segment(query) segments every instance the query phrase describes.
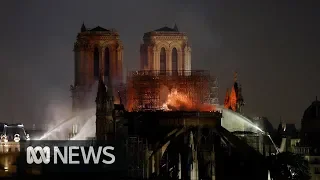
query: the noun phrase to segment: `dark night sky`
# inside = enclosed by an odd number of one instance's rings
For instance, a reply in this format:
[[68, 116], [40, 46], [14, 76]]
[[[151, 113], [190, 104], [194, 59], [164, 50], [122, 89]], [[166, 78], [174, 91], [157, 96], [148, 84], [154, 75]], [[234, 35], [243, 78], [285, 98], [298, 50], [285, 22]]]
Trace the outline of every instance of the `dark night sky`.
[[320, 43], [319, 7], [309, 1], [284, 1], [231, 0], [183, 1], [165, 0], [159, 1], [141, 0], [93, 1], [76, 0], [36, 1], [29, 1], [5, 1], [1, 3], [0, 10], [0, 70], [1, 74], [0, 78], [2, 85], [0, 89], [0, 117], [2, 122], [22, 122], [29, 126], [34, 123], [39, 123], [65, 116], [65, 113], [53, 113], [52, 110], [58, 112], [70, 109], [70, 98], [69, 87], [73, 80], [73, 44], [83, 21], [90, 27], [99, 25], [106, 28], [115, 28], [119, 31], [125, 48], [124, 57], [124, 66], [131, 70], [138, 69], [139, 47], [143, 33], [166, 25], [171, 26], [176, 22], [181, 31], [187, 32], [192, 46], [192, 63], [193, 69], [208, 69], [219, 78], [220, 90], [220, 102], [224, 102], [225, 90], [232, 85], [233, 77], [233, 71], [239, 71], [239, 80], [243, 87], [243, 93], [246, 103], [245, 111], [247, 115], [267, 116], [274, 125], [278, 124], [280, 115], [285, 122], [300, 124], [300, 120], [304, 110], [320, 93], [319, 76], [320, 57], [319, 52]]

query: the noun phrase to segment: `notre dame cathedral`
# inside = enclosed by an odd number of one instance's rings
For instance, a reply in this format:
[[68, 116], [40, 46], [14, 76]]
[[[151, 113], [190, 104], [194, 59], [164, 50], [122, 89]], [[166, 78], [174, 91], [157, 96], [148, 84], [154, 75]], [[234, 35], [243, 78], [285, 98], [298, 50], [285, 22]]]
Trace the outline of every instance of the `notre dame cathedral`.
[[[96, 129], [97, 139], [106, 139], [104, 136], [114, 131], [114, 127], [110, 124], [113, 120], [111, 109], [117, 109], [113, 106], [124, 108], [116, 105], [123, 104], [123, 98], [121, 95], [123, 91], [123, 45], [120, 39], [119, 33], [113, 29], [108, 29], [98, 26], [91, 29], [86, 27], [83, 22], [74, 45], [74, 75], [75, 79], [71, 89], [73, 100], [73, 112], [76, 113], [91, 108], [96, 107]], [[184, 33], [179, 31], [177, 25], [172, 28], [168, 27], [164, 27], [145, 33], [143, 37], [143, 42], [140, 46], [140, 69], [144, 71], [176, 71], [191, 70], [191, 48], [188, 42], [188, 36]], [[93, 95], [98, 89], [98, 93], [94, 103]], [[104, 86], [108, 83], [107, 90]]]

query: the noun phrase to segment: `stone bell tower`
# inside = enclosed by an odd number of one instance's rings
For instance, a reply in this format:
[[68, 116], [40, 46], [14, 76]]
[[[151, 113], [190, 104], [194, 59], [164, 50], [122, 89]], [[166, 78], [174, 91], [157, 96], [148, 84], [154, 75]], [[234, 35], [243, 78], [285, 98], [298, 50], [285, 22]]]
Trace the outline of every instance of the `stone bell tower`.
[[96, 91], [92, 89], [96, 83], [97, 85], [100, 75], [104, 77], [103, 79], [111, 78], [113, 83], [112, 86], [115, 89], [111, 92], [117, 92], [118, 85], [122, 83], [122, 78], [123, 50], [123, 46], [117, 31], [112, 29], [106, 29], [99, 26], [91, 29], [87, 28], [83, 23], [79, 33], [78, 33], [76, 42], [74, 44], [74, 60], [75, 64], [74, 73], [74, 83], [71, 87], [71, 89], [73, 100], [73, 111], [75, 112], [94, 107], [94, 98], [90, 92]]
[[143, 44], [140, 45], [140, 66], [141, 70], [169, 71], [175, 72], [184, 70], [191, 71], [191, 48], [188, 42], [188, 38], [186, 33], [178, 31], [179, 30], [176, 24], [173, 28], [167, 27], [163, 27], [150, 32], [145, 33], [143, 37]]

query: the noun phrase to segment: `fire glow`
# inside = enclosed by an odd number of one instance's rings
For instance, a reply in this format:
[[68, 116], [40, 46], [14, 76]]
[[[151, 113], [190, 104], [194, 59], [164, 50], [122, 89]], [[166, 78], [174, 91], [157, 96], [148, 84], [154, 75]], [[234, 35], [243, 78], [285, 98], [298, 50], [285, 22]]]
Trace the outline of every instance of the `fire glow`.
[[172, 89], [170, 93], [169, 93], [166, 101], [163, 105], [163, 109], [166, 111], [215, 111], [215, 107], [213, 105], [207, 104], [196, 103], [192, 102], [190, 98], [187, 95], [180, 92], [179, 93], [177, 89]]

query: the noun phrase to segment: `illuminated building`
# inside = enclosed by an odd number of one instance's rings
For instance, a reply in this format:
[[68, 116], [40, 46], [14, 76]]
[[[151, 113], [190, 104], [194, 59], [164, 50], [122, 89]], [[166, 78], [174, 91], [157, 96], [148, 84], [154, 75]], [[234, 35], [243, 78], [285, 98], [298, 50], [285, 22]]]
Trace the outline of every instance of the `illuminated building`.
[[[211, 76], [209, 71], [199, 70], [200, 71], [191, 70], [191, 50], [186, 33], [180, 32], [175, 24], [174, 28], [164, 27], [144, 34], [143, 39], [143, 43], [140, 47], [140, 71], [134, 71], [129, 73], [127, 79], [127, 108], [129, 111], [144, 110], [194, 110], [207, 109], [202, 107], [196, 107], [200, 104], [218, 104], [218, 89], [217, 80], [215, 77]], [[171, 104], [171, 108], [167, 106]]]
[[74, 45], [75, 67], [75, 78], [74, 83], [71, 87], [73, 98], [73, 110], [89, 108], [87, 107], [91, 105], [85, 104], [88, 102], [87, 95], [91, 90], [93, 84], [95, 84], [98, 80], [100, 75], [112, 78], [113, 86], [116, 89], [122, 82], [123, 47], [121, 40], [117, 31], [113, 29], [106, 29], [99, 26], [92, 29], [87, 29], [83, 23], [81, 30], [78, 34], [77, 39]]
[[143, 43], [140, 47], [140, 66], [141, 70], [174, 71], [191, 70], [191, 48], [188, 42], [188, 38], [186, 34], [178, 30], [177, 25], [175, 25], [174, 28], [164, 27], [158, 29], [150, 32], [145, 33], [143, 37]]
[[[127, 108], [129, 111], [134, 110], [134, 111], [143, 109], [148, 110], [158, 110], [162, 109], [181, 110], [200, 110], [198, 105], [207, 104], [216, 104], [217, 100], [216, 91], [217, 93], [216, 79], [210, 75], [209, 71], [182, 71], [178, 73], [188, 73], [190, 76], [182, 75], [171, 75], [170, 73], [162, 74], [158, 71], [139, 71], [130, 73], [127, 79], [128, 81], [127, 86], [128, 90], [127, 99]], [[167, 106], [165, 105], [171, 105], [171, 108]]]

